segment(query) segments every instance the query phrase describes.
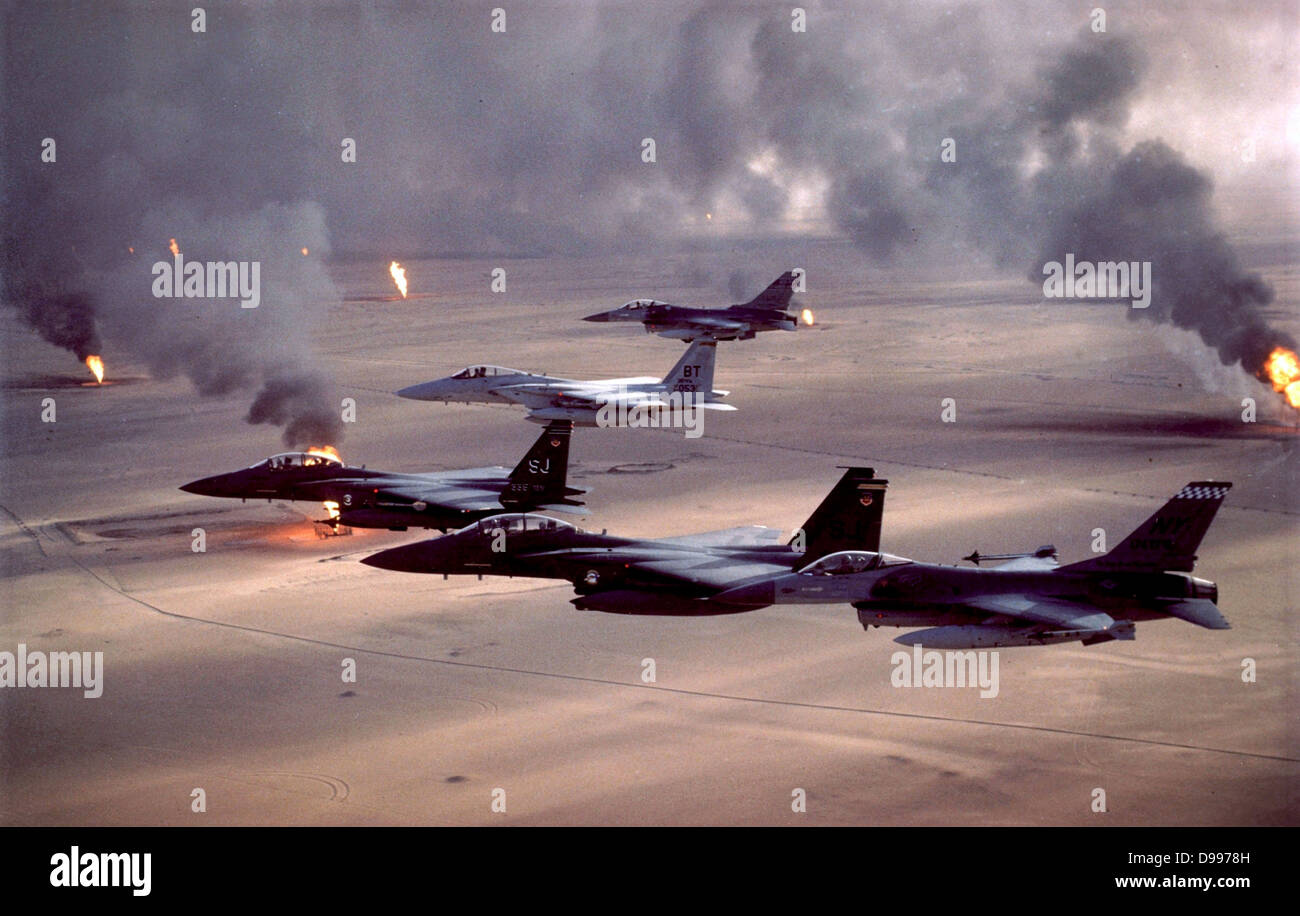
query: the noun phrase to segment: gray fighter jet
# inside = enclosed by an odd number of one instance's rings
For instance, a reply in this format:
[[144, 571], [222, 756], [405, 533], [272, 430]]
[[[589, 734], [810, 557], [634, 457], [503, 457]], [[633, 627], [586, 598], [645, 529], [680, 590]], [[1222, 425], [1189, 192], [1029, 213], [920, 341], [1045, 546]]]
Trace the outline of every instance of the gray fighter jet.
[[[631, 300], [619, 308], [587, 316], [582, 320], [594, 322], [635, 321], [642, 323], [647, 333], [685, 340], [705, 339], [718, 340], [753, 339], [758, 332], [773, 330], [795, 331], [801, 317], [786, 313], [792, 298], [795, 273], [791, 271], [782, 275], [766, 289], [749, 302], [716, 309], [679, 306], [653, 299], [644, 298]], [[802, 317], [808, 325], [812, 323], [812, 312], [805, 310]]]
[[713, 340], [693, 342], [665, 378], [635, 377], [585, 381], [548, 376], [492, 365], [470, 366], [452, 376], [403, 388], [395, 393], [401, 397], [419, 400], [451, 402], [511, 403], [525, 406], [528, 420], [541, 423], [564, 419], [581, 426], [681, 426], [696, 421], [700, 409], [735, 411], [734, 407], [716, 401], [729, 393], [712, 389], [717, 344]]
[[568, 455], [572, 424], [562, 420], [550, 423], [513, 471], [492, 467], [425, 473], [396, 473], [347, 466], [333, 453], [322, 450], [281, 453], [242, 470], [196, 480], [179, 488], [185, 492], [226, 498], [299, 500], [323, 503], [331, 517], [321, 520], [331, 525], [402, 530], [412, 527], [450, 530], [511, 508], [574, 512], [584, 504], [572, 498], [587, 491], [566, 486]]
[[[1086, 645], [1135, 638], [1135, 621], [1178, 618], [1209, 629], [1228, 629], [1229, 625], [1216, 606], [1218, 591], [1215, 583], [1191, 576], [1196, 550], [1232, 484], [1198, 480], [1187, 485], [1109, 553], [1058, 568], [1055, 549], [1049, 545], [1030, 553], [966, 556], [969, 561], [1006, 560], [994, 568], [964, 568], [916, 562], [878, 552], [878, 541], [822, 557], [796, 573], [745, 583], [714, 597], [716, 601], [758, 606], [775, 603], [851, 603], [864, 627], [928, 627], [896, 637], [895, 642], [941, 649], [964, 649], [1039, 645], [1078, 641]], [[885, 480], [873, 482], [881, 488], [875, 507], [882, 510]]]
[[993, 569], [969, 569], [916, 562], [879, 551], [886, 481], [877, 479], [870, 468], [850, 468], [791, 543], [781, 546], [774, 528], [743, 528], [676, 538], [631, 539], [587, 532], [545, 515], [509, 514], [488, 518], [447, 536], [380, 552], [361, 561], [373, 567], [410, 572], [521, 576], [570, 580], [580, 596], [572, 601], [577, 608], [627, 614], [696, 616], [746, 612], [777, 603], [850, 603], [864, 626], [930, 627], [895, 639], [902, 644], [954, 650], [1078, 642], [1086, 645], [1135, 638], [1135, 622], [1175, 617], [1213, 630], [1230, 628], [1216, 606], [1217, 585], [1190, 575], [1196, 550], [1231, 484], [1206, 481], [1190, 483], [1110, 553], [1058, 568], [1052, 546], [1022, 555], [997, 555], [1009, 561]]
[[561, 579], [572, 582], [578, 596], [572, 603], [579, 609], [625, 614], [698, 616], [739, 613], [773, 602], [717, 601], [719, 595], [745, 582], [769, 581], [803, 564], [804, 555], [823, 556], [873, 543], [879, 538], [880, 514], [874, 510], [873, 494], [878, 490], [870, 468], [849, 468], [790, 543], [781, 545], [776, 528], [748, 527], [677, 537], [643, 539], [588, 532], [546, 515], [515, 513], [492, 516], [446, 536], [379, 552], [361, 561], [367, 565], [388, 570], [425, 573], [495, 575]]

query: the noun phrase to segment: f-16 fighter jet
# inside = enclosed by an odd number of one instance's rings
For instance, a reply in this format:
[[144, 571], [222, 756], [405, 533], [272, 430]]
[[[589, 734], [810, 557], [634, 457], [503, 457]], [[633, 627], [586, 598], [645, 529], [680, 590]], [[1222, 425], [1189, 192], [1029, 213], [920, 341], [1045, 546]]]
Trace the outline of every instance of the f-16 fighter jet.
[[770, 582], [792, 569], [802, 567], [807, 556], [818, 557], [873, 545], [879, 540], [880, 515], [875, 496], [884, 490], [869, 468], [849, 468], [790, 543], [781, 545], [777, 529], [751, 526], [677, 537], [642, 539], [588, 532], [546, 515], [510, 513], [488, 518], [446, 536], [379, 552], [361, 561], [374, 567], [405, 572], [494, 575], [562, 579], [572, 582], [578, 596], [572, 603], [579, 609], [626, 614], [695, 616], [739, 613], [772, 603], [770, 599], [719, 601], [719, 596], [751, 582]]
[[[708, 339], [717, 340], [753, 339], [757, 332], [773, 330], [795, 331], [800, 317], [786, 313], [792, 298], [795, 273], [791, 271], [782, 275], [765, 290], [749, 302], [716, 309], [678, 306], [654, 299], [635, 299], [614, 310], [586, 316], [583, 320], [592, 322], [633, 321], [641, 322], [647, 332], [684, 340]], [[801, 317], [808, 325], [813, 323], [812, 312], [805, 309]]]
[[471, 366], [449, 377], [407, 387], [395, 392], [398, 396], [411, 399], [450, 402], [515, 403], [528, 408], [527, 419], [541, 423], [564, 419], [581, 426], [686, 426], [690, 437], [693, 424], [698, 424], [701, 409], [735, 411], [734, 407], [716, 402], [729, 392], [712, 390], [717, 343], [703, 340], [693, 342], [679, 361], [662, 380], [651, 377], [638, 377], [583, 381], [547, 376], [491, 365]]
[[[1232, 484], [1202, 481], [1191, 482], [1109, 553], [1058, 568], [1055, 549], [1049, 545], [1027, 554], [970, 555], [971, 562], [1002, 559], [1008, 561], [993, 568], [963, 568], [915, 562], [880, 553], [874, 543], [824, 556], [799, 571], [772, 578], [756, 579], [715, 596], [715, 602], [760, 605], [775, 603], [851, 603], [864, 627], [928, 627], [896, 637], [895, 642], [941, 649], [961, 649], [1027, 646], [1078, 641], [1086, 645], [1135, 638], [1135, 622], [1175, 617], [1212, 630], [1230, 628], [1216, 605], [1218, 591], [1215, 583], [1191, 576], [1196, 550]], [[873, 507], [882, 508], [884, 480], [871, 482], [882, 488]]]
[[492, 467], [425, 473], [396, 473], [346, 466], [332, 449], [278, 454], [242, 470], [197, 480], [180, 487], [184, 491], [201, 495], [233, 498], [299, 500], [323, 503], [332, 516], [324, 521], [330, 525], [401, 530], [414, 527], [450, 530], [511, 508], [574, 512], [583, 503], [572, 498], [587, 491], [566, 486], [568, 455], [572, 423], [558, 421], [550, 423], [514, 470]]

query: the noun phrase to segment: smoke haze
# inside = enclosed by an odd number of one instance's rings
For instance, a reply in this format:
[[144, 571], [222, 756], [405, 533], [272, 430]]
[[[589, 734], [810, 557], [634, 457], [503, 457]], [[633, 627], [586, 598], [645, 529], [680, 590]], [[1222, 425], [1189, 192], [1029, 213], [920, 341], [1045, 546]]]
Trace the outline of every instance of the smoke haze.
[[[81, 356], [104, 338], [138, 356], [159, 376], [185, 375], [205, 395], [250, 389], [249, 421], [279, 424], [294, 443], [338, 441], [337, 405], [326, 377], [311, 369], [309, 333], [339, 296], [324, 266], [328, 257], [456, 253], [533, 255], [675, 250], [726, 234], [750, 239], [837, 235], [853, 240], [868, 265], [953, 258], [996, 264], [1041, 284], [1043, 263], [1071, 252], [1080, 260], [1151, 260], [1155, 290], [1151, 309], [1128, 314], [1191, 329], [1224, 360], [1254, 372], [1272, 345], [1294, 343], [1265, 318], [1273, 292], [1259, 275], [1244, 270], [1212, 211], [1214, 177], [1179, 150], [1177, 123], [1158, 136], [1134, 135], [1133, 118], [1170, 92], [1170, 48], [1251, 45], [1263, 59], [1209, 83], [1206, 68], [1175, 69], [1182, 90], [1214, 103], [1248, 83], [1273, 114], [1295, 105], [1295, 67], [1287, 51], [1288, 4], [1258, 6], [1241, 15], [1213, 5], [1151, 13], [1141, 6], [1108, 6], [1108, 31], [1094, 34], [1082, 7], [1015, 4], [899, 4], [808, 4], [808, 32], [791, 31], [789, 9], [753, 5], [528, 4], [507, 9], [507, 32], [492, 33], [488, 8], [291, 3], [209, 8], [205, 34], [191, 33], [191, 4], [4, 6], [4, 298], [46, 339]], [[149, 293], [149, 268], [175, 236], [188, 259], [261, 261], [262, 305], [243, 311], [231, 300], [156, 300]], [[733, 301], [745, 301], [770, 281], [768, 268], [746, 268], [725, 273]], [[1294, 168], [1293, 151], [1264, 142], [1258, 168]], [[57, 164], [38, 158], [45, 136], [58, 141]], [[340, 161], [344, 137], [356, 140], [357, 162]], [[640, 160], [646, 137], [656, 140], [656, 162]], [[939, 158], [945, 137], [955, 141], [955, 162]]]

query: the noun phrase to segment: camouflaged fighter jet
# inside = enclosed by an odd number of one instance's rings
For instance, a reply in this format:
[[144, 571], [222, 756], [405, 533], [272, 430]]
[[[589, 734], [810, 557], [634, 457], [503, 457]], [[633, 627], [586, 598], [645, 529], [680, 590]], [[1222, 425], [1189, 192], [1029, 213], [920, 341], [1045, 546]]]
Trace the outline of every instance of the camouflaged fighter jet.
[[[642, 323], [647, 333], [685, 340], [710, 339], [715, 341], [753, 339], [758, 332], [773, 330], [797, 330], [799, 317], [786, 313], [792, 298], [795, 273], [791, 271], [785, 273], [751, 301], [723, 308], [684, 307], [649, 298], [634, 299], [616, 309], [587, 316], [582, 320], [596, 322], [635, 321]], [[812, 312], [806, 311], [803, 318], [808, 324], [812, 323]]]
[[502, 513], [445, 536], [379, 552], [362, 560], [363, 564], [387, 570], [424, 573], [496, 575], [570, 580], [579, 596], [571, 602], [579, 609], [638, 615], [704, 616], [745, 612], [773, 602], [719, 601], [718, 596], [745, 582], [769, 581], [804, 564], [804, 555], [824, 556], [878, 541], [879, 512], [873, 512], [874, 473], [868, 468], [849, 468], [790, 543], [781, 545], [779, 530], [755, 526], [684, 536], [649, 539], [629, 538], [585, 531], [546, 515]]
[[490, 365], [469, 366], [452, 376], [403, 388], [395, 394], [409, 399], [449, 402], [513, 403], [525, 406], [528, 420], [542, 423], [565, 419], [581, 426], [639, 425], [622, 420], [639, 412], [647, 413], [649, 422], [640, 425], [676, 425], [684, 412], [696, 418], [698, 409], [733, 411], [737, 408], [716, 401], [730, 392], [713, 390], [716, 341], [694, 341], [673, 368], [662, 380], [651, 377], [636, 377], [586, 381], [566, 379]]
[[[941, 649], [965, 649], [1039, 645], [1078, 641], [1086, 645], [1135, 638], [1135, 622], [1175, 617], [1208, 629], [1226, 629], [1230, 626], [1217, 607], [1218, 591], [1215, 583], [1191, 576], [1196, 550], [1232, 484], [1198, 480], [1187, 485], [1110, 553], [1059, 568], [1055, 548], [1049, 545], [1030, 553], [967, 556], [969, 561], [1006, 560], [1000, 567], [972, 569], [921, 563], [879, 552], [878, 540], [820, 558], [800, 571], [743, 584], [715, 596], [714, 601], [758, 606], [776, 603], [851, 603], [864, 627], [929, 627], [897, 637], [895, 642]], [[873, 508], [881, 513], [886, 481], [869, 481], [880, 489]]]
[[512, 508], [575, 512], [584, 504], [572, 498], [587, 491], [565, 485], [572, 423], [557, 421], [549, 424], [514, 470], [492, 467], [424, 473], [396, 473], [345, 466], [336, 454], [321, 450], [278, 454], [242, 470], [197, 480], [180, 487], [182, 491], [208, 496], [247, 499], [276, 499], [321, 502], [333, 514], [322, 521], [330, 525], [401, 530], [413, 527], [450, 530]]

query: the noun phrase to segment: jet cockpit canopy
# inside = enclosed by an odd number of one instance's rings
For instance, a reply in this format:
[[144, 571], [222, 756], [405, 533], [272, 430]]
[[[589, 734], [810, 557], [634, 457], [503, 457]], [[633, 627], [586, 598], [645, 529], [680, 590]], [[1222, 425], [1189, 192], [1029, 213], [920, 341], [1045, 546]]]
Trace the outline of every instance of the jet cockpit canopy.
[[888, 554], [865, 551], [840, 551], [825, 556], [800, 570], [800, 574], [828, 576], [858, 573], [885, 567], [911, 563], [911, 560]]
[[321, 452], [287, 452], [274, 455], [252, 467], [266, 466], [273, 471], [288, 470], [302, 468], [343, 467], [343, 462], [338, 458]]
[[578, 533], [582, 530], [567, 522], [544, 515], [537, 514], [515, 513], [492, 516], [481, 520], [470, 528], [476, 528], [480, 534], [486, 537], [496, 537], [498, 531], [504, 531], [507, 536], [528, 532], [547, 532], [552, 533], [567, 532]]
[[451, 378], [459, 380], [526, 374], [514, 369], [491, 365], [477, 365], [468, 367], [454, 374]]

